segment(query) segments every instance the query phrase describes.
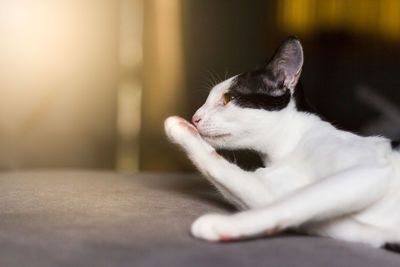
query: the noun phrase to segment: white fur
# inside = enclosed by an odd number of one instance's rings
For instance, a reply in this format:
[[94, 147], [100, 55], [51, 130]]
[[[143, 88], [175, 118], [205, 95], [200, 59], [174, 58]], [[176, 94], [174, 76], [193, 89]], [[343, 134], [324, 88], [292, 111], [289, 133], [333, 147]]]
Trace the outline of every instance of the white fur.
[[[392, 151], [389, 140], [379, 137], [363, 137], [344, 131], [339, 130], [315, 115], [297, 111], [293, 102], [280, 111], [268, 111], [260, 109], [241, 108], [231, 103], [223, 105], [223, 96], [232, 82], [231, 78], [214, 87], [204, 105], [194, 114], [201, 118], [196, 130], [191, 124], [178, 117], [170, 117], [165, 122], [166, 133], [172, 141], [182, 146], [197, 168], [218, 188], [225, 198], [243, 211], [232, 215], [208, 214], [201, 217], [192, 224], [192, 234], [196, 237], [211, 241], [234, 239], [270, 234], [289, 228], [297, 227], [305, 232], [350, 241], [361, 242], [380, 247], [386, 242], [400, 242], [400, 153]], [[258, 169], [254, 172], [245, 171], [216, 154], [214, 148], [226, 148], [233, 149], [248, 148], [256, 150], [268, 156], [264, 160], [267, 167]]]

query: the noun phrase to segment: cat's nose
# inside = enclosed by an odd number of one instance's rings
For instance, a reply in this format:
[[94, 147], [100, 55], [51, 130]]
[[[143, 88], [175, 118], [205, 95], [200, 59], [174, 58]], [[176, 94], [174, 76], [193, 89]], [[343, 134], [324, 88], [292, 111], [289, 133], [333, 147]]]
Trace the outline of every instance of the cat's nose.
[[192, 118], [192, 123], [197, 127], [198, 124], [201, 120], [200, 116], [194, 115]]

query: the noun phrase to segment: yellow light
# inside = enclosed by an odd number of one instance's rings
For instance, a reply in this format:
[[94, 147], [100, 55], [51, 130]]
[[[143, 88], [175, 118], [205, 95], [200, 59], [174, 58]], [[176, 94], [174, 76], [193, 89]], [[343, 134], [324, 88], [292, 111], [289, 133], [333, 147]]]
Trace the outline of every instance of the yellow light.
[[[109, 142], [115, 138], [115, 110], [118, 70], [118, 41], [115, 33], [118, 26], [118, 3], [111, 1], [103, 1], [81, 0], [77, 1], [61, 0], [0, 0], [0, 135], [0, 165], [7, 161], [3, 158], [13, 158], [23, 167], [54, 167], [61, 166], [112, 167], [114, 147]], [[13, 168], [17, 165], [5, 163], [0, 168]]]
[[142, 68], [142, 51], [143, 11], [143, 0], [121, 0], [120, 4], [119, 59], [121, 78], [119, 83], [117, 103], [117, 134], [118, 138], [117, 143], [116, 168], [119, 171], [139, 171], [139, 159], [140, 147], [139, 143], [141, 122], [142, 82], [140, 75]]
[[367, 34], [394, 40], [400, 40], [400, 1], [396, 0], [383, 0], [379, 1], [373, 0], [354, 0], [350, 1], [346, 0], [282, 0], [278, 2], [278, 21], [287, 32], [305, 35], [313, 34], [318, 31], [334, 30], [343, 31], [347, 31], [356, 34]]

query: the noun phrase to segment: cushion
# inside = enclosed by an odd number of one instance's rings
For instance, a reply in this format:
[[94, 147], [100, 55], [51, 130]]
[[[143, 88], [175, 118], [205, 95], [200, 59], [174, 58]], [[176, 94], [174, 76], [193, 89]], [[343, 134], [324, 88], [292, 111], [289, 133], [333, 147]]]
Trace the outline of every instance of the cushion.
[[237, 242], [221, 243], [210, 243], [195, 239], [189, 233], [191, 223], [199, 216], [208, 212], [219, 212], [230, 213], [234, 211], [201, 176], [193, 174], [154, 174], [148, 173], [126, 174], [102, 171], [69, 171], [38, 171], [8, 172], [0, 174], [0, 266], [364, 266], [400, 266], [400, 258], [398, 254], [360, 244], [343, 242], [326, 238], [288, 234]]

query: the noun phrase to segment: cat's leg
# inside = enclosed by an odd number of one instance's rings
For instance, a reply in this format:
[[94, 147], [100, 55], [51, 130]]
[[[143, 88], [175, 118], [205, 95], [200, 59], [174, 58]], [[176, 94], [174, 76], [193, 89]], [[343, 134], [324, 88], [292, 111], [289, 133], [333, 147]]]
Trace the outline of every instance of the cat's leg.
[[300, 189], [262, 208], [255, 209], [238, 213], [233, 215], [227, 215], [211, 214], [205, 215], [196, 220], [192, 227], [192, 232], [194, 236], [211, 241], [224, 240], [230, 238], [235, 238], [255, 236], [266, 234], [272, 234], [278, 231], [291, 227], [296, 227], [305, 223], [325, 220], [342, 216], [351, 213], [356, 212], [367, 207], [380, 199], [387, 190], [390, 185], [392, 174], [392, 168], [389, 166], [359, 166], [347, 170], [326, 178], [315, 183]]
[[325, 221], [305, 224], [300, 230], [310, 234], [329, 237], [340, 240], [363, 243], [378, 247], [382, 247], [388, 242], [400, 242], [400, 233], [398, 230], [388, 229], [381, 227], [371, 225], [357, 221], [356, 219], [350, 216], [345, 216], [327, 221]]
[[243, 209], [247, 208], [260, 206], [271, 201], [271, 195], [267, 187], [254, 173], [245, 171], [241, 169], [236, 165], [229, 162], [222, 157], [218, 155], [214, 148], [204, 141], [198, 133], [195, 127], [180, 117], [169, 117], [165, 122], [165, 130], [169, 138], [174, 142], [180, 145], [186, 152], [194, 164], [200, 171], [204, 175], [218, 188], [225, 197], [239, 208]]

